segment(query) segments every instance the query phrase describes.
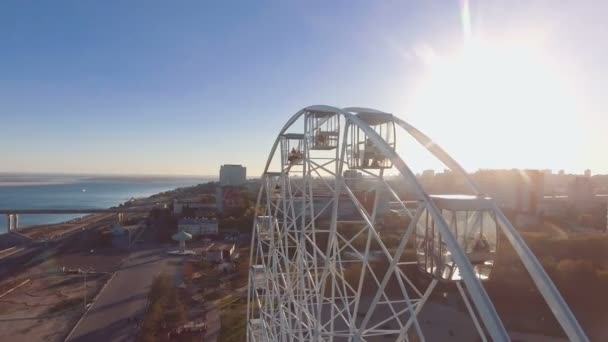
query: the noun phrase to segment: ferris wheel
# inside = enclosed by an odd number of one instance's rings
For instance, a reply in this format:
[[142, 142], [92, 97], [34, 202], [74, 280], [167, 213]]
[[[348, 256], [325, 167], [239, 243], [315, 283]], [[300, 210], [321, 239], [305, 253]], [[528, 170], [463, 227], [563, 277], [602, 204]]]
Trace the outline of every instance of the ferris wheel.
[[[491, 198], [484, 196], [459, 164], [424, 134], [394, 115], [367, 108], [340, 108], [318, 105], [301, 109], [281, 129], [268, 157], [257, 201], [251, 245], [247, 318], [247, 341], [399, 341], [450, 340], [457, 333], [460, 340], [505, 341], [511, 340], [482, 283], [491, 277], [501, 236], [511, 244], [570, 341], [588, 341], [586, 335], [545, 271], [512, 225]], [[407, 156], [397, 150], [397, 139], [409, 135], [453, 172], [466, 179], [471, 195], [430, 196], [408, 166]], [[454, 288], [466, 308], [466, 315], [433, 302], [433, 297], [447, 286]], [[389, 209], [404, 217], [401, 226], [389, 228], [382, 220]], [[403, 200], [403, 190], [395, 188], [396, 183], [408, 185], [408, 200]], [[441, 322], [444, 317], [453, 317], [447, 322]], [[391, 174], [398, 182], [388, 181]]]

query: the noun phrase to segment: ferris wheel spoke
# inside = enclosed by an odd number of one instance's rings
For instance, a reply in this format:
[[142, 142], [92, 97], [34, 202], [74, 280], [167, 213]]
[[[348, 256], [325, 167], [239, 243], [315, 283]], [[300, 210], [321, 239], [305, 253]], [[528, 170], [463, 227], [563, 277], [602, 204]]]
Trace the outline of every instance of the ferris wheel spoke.
[[[464, 170], [442, 149], [422, 133], [392, 114], [365, 108], [340, 109], [328, 106], [310, 106], [296, 113], [281, 130], [273, 146], [265, 168], [255, 210], [256, 217], [251, 241], [247, 323], [247, 341], [371, 341], [382, 335], [400, 341], [409, 341], [416, 336], [423, 342], [430, 329], [423, 330], [417, 318], [425, 308], [439, 306], [430, 299], [439, 281], [455, 284], [470, 315], [466, 322], [486, 341], [484, 332], [495, 341], [509, 340], [504, 327], [481, 283], [488, 278], [496, 260], [497, 230], [502, 229], [516, 249], [551, 308], [558, 314], [558, 320], [569, 337], [582, 341], [588, 340], [561, 297], [519, 235], [493, 202], [481, 197], [454, 199], [428, 195], [396, 148], [397, 127], [405, 129], [401, 133], [410, 135], [451, 170], [465, 179], [475, 194], [479, 192]], [[410, 202], [403, 201], [405, 191], [383, 177], [387, 169], [393, 169], [416, 197]], [[399, 218], [410, 222], [387, 228], [383, 217], [390, 199]], [[490, 250], [482, 253], [477, 246], [489, 246]], [[465, 211], [465, 220], [461, 220], [457, 210]], [[421, 274], [422, 280], [413, 278], [412, 271]]]

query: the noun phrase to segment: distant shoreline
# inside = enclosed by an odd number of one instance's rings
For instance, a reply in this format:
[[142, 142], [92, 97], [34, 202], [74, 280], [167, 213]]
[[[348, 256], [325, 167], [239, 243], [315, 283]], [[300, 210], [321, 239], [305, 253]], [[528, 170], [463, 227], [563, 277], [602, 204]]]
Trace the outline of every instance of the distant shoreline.
[[168, 179], [191, 178], [218, 179], [218, 175], [179, 174], [120, 174], [88, 173], [71, 173], [49, 172], [8, 172], [0, 171], [0, 178], [9, 176], [16, 177], [71, 177], [94, 178], [131, 178], [144, 179], [149, 178]]
[[[72, 225], [80, 225], [85, 224], [83, 221], [93, 220], [106, 214], [85, 214], [81, 216], [63, 221], [54, 223], [41, 224], [25, 227], [17, 228], [17, 232], [28, 236], [33, 239], [38, 239], [44, 237], [45, 234], [61, 232], [64, 230], [70, 230]], [[174, 191], [182, 187], [178, 187], [172, 189], [141, 197], [134, 198], [135, 201], [143, 201], [150, 200], [152, 197], [160, 194], [166, 192]], [[110, 207], [111, 208], [117, 207], [120, 203]], [[5, 234], [9, 232], [0, 233], [1, 234]]]
[[[210, 178], [197, 177], [193, 178], [177, 177], [158, 179], [160, 178], [152, 178], [138, 179], [121, 177], [101, 178], [84, 178], [76, 179], [68, 177], [53, 177], [44, 182], [40, 179], [30, 179], [34, 177], [26, 176], [21, 182], [14, 179], [4, 181], [0, 175], [0, 189], [4, 189], [4, 193], [9, 195], [8, 200], [4, 205], [11, 204], [10, 200], [13, 189], [16, 193], [31, 186], [33, 191], [27, 190], [31, 194], [33, 202], [37, 204], [38, 192], [34, 187], [40, 187], [44, 191], [53, 193], [55, 186], [59, 187], [57, 191], [64, 185], [72, 187], [80, 183], [92, 183], [103, 188], [105, 181], [112, 183], [114, 188], [123, 183], [129, 188], [129, 183], [147, 183], [145, 179], [150, 179], [150, 192], [146, 191], [142, 193], [137, 190], [122, 193], [113, 201], [107, 201], [97, 204], [91, 203], [77, 203], [78, 201], [66, 205], [74, 207], [93, 208], [115, 208], [131, 199], [135, 200], [131, 205], [138, 206], [145, 206], [149, 202], [154, 201], [153, 197], [179, 189], [215, 181], [218, 177]], [[31, 229], [51, 231], [55, 228], [76, 222], [89, 215], [72, 215], [53, 218], [52, 216], [36, 218], [30, 218], [26, 214], [17, 231], [25, 232]], [[33, 210], [37, 207], [44, 208], [65, 207], [64, 203], [55, 203], [49, 202], [42, 205], [34, 205]], [[15, 203], [14, 208], [30, 208], [22, 200]], [[162, 184], [166, 179], [168, 184], [166, 188], [154, 186], [157, 183]], [[0, 234], [8, 233], [3, 224], [0, 224]]]
[[61, 185], [72, 184], [80, 182], [126, 181], [151, 181], [155, 182], [164, 181], [189, 180], [199, 180], [202, 182], [216, 181], [218, 176], [190, 176], [182, 175], [178, 176], [156, 175], [95, 175], [73, 174], [36, 174], [24, 173], [20, 174], [8, 173], [0, 173], [0, 187], [44, 186], [51, 185]]
[[39, 182], [32, 181], [28, 182], [0, 182], [0, 187], [11, 187], [32, 186], [36, 186], [53, 185], [57, 185], [68, 184], [70, 183], [62, 182]]

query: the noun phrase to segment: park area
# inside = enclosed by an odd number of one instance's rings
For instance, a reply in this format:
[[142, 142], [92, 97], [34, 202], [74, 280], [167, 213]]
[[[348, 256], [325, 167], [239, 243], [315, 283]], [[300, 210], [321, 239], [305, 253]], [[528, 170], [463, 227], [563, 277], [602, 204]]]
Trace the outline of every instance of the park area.
[[[245, 337], [248, 260], [233, 260], [229, 265], [212, 263], [202, 260], [199, 255], [194, 257], [184, 257], [182, 264], [182, 280], [176, 284], [169, 275], [160, 273], [154, 280], [148, 295], [148, 305], [138, 340], [143, 342], [154, 341], [243, 341]], [[240, 255], [248, 255], [248, 249], [239, 249]], [[197, 250], [194, 244], [192, 247]]]

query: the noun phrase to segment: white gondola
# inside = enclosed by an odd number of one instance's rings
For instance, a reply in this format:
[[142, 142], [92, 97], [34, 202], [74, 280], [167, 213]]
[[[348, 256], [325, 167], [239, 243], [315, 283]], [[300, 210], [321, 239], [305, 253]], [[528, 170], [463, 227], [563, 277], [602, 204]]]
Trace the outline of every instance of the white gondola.
[[266, 282], [265, 267], [262, 265], [252, 265], [251, 267], [251, 271], [250, 273], [252, 278], [251, 280], [253, 285], [255, 289], [259, 289], [267, 287], [266, 286]]
[[248, 332], [249, 336], [249, 341], [253, 341], [258, 342], [266, 341], [269, 339], [265, 336], [264, 331], [264, 323], [262, 319], [257, 318], [255, 319], [250, 319], [249, 322]]
[[332, 112], [314, 111], [316, 112], [308, 112], [306, 117], [308, 122], [307, 125], [310, 131], [309, 150], [331, 150], [337, 148], [339, 137], [339, 117], [336, 113]]
[[282, 135], [281, 139], [282, 161], [283, 165], [290, 166], [294, 165], [301, 164], [304, 157], [304, 143], [304, 134], [289, 133]]
[[[498, 239], [496, 219], [489, 198], [464, 195], [445, 195], [443, 196], [431, 196], [433, 201], [441, 212], [452, 233], [470, 261], [477, 277], [482, 280], [488, 280], [495, 261]], [[448, 248], [428, 210], [424, 208], [417, 224], [416, 233], [417, 261], [420, 270], [441, 280], [450, 281], [456, 281], [461, 280], [460, 272]]]
[[282, 186], [281, 188], [282, 181], [281, 176], [282, 178], [282, 173], [278, 172], [266, 172], [263, 177], [264, 181], [264, 186], [268, 187], [268, 190], [270, 194], [270, 198], [273, 202], [279, 200], [282, 195]]
[[[392, 167], [392, 161], [384, 155], [361, 128], [352, 124], [349, 140], [348, 151], [348, 164], [350, 169], [384, 169]], [[358, 113], [357, 117], [375, 131], [387, 144], [391, 149], [395, 150], [395, 126], [392, 114], [378, 113]]]
[[270, 239], [275, 228], [277, 224], [277, 219], [272, 216], [259, 216], [256, 218], [255, 227], [258, 235], [261, 240], [268, 240]]

